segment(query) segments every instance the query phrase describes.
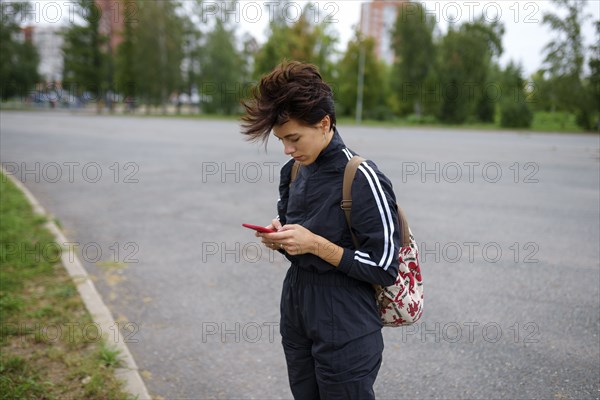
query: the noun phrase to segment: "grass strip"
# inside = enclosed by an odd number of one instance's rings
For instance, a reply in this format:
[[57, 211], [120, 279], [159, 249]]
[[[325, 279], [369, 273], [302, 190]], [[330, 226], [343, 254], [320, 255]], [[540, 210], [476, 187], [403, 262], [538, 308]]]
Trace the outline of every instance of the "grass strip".
[[0, 172], [0, 388], [2, 399], [129, 399], [133, 397], [123, 392], [122, 383], [115, 376], [114, 371], [120, 364], [119, 355], [102, 336], [98, 326], [93, 322], [82, 301], [73, 282], [60, 261], [62, 250], [45, 226], [46, 218], [35, 214], [27, 200], [17, 187]]

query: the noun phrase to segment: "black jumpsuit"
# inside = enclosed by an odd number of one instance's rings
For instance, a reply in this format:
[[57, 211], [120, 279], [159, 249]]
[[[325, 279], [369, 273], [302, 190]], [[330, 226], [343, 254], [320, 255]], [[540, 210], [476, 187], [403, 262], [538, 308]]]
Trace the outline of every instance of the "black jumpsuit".
[[293, 159], [282, 167], [279, 190], [278, 217], [282, 224], [299, 224], [345, 249], [338, 269], [312, 253], [295, 256], [285, 255], [292, 262], [282, 287], [280, 329], [291, 389], [295, 399], [374, 399], [373, 386], [382, 361], [383, 342], [379, 317], [374, 296], [373, 283], [387, 286], [393, 284], [398, 273], [398, 254], [400, 239], [395, 197], [391, 183], [370, 160], [360, 165], [352, 186], [352, 227], [360, 247], [355, 249], [343, 211], [340, 207], [344, 170], [347, 162], [355, 153], [347, 149], [335, 127], [333, 138], [313, 164], [301, 167], [295, 180], [289, 185]]

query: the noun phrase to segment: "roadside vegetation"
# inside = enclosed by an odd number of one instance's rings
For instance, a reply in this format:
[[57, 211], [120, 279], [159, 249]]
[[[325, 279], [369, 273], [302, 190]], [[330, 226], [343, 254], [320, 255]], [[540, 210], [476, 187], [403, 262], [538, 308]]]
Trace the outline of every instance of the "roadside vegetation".
[[122, 384], [115, 376], [115, 370], [120, 364], [119, 354], [101, 336], [85, 307], [74, 284], [60, 261], [60, 249], [50, 233], [45, 227], [46, 219], [34, 213], [25, 197], [6, 176], [0, 173], [0, 365], [0, 391], [2, 399], [130, 399], [122, 390]]

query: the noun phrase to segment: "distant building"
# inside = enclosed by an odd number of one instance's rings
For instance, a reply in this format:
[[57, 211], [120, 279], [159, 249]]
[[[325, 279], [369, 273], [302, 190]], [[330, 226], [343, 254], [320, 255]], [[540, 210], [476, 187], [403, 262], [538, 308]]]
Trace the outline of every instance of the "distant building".
[[109, 39], [110, 50], [114, 55], [118, 46], [123, 41], [124, 17], [125, 2], [114, 0], [95, 0], [95, 5], [97, 6], [101, 13], [99, 28], [100, 33], [107, 36]]
[[20, 34], [18, 34], [17, 40], [22, 43], [27, 42], [32, 42], [33, 30], [35, 29], [31, 26], [27, 26], [22, 28], [21, 27]]
[[360, 30], [363, 35], [373, 37], [376, 43], [376, 54], [378, 58], [388, 64], [392, 64], [394, 60], [394, 53], [391, 47], [392, 41], [391, 32], [394, 27], [397, 15], [398, 9], [406, 0], [387, 1], [383, 0], [373, 0], [373, 1], [361, 4], [361, 9]]
[[31, 30], [31, 39], [38, 52], [40, 59], [38, 67], [38, 72], [43, 80], [47, 82], [59, 82], [62, 80], [63, 66], [63, 56], [62, 51], [63, 41], [63, 37], [61, 33], [61, 27], [54, 24], [52, 25], [42, 25], [32, 26], [25, 28]]

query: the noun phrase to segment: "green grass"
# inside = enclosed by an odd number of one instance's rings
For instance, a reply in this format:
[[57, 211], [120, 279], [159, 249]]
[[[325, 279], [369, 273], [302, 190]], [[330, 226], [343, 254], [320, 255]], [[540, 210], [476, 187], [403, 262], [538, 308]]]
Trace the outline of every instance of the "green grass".
[[536, 131], [559, 132], [583, 132], [582, 128], [577, 125], [575, 116], [576, 115], [562, 112], [557, 112], [553, 113], [549, 112], [535, 112], [531, 129]]
[[[574, 114], [565, 113], [535, 112], [531, 128], [504, 128], [500, 126], [499, 120], [495, 123], [488, 123], [474, 122], [457, 125], [435, 122], [419, 123], [410, 118], [400, 118], [390, 121], [385, 121], [363, 120], [361, 125], [376, 127], [417, 127], [456, 130], [508, 131], [543, 132], [574, 133], [585, 133], [582, 128], [576, 124], [576, 119]], [[337, 119], [339, 125], [355, 125], [355, 119], [348, 117], [341, 117]]]
[[59, 249], [52, 236], [44, 226], [46, 219], [34, 214], [24, 196], [7, 178], [0, 174], [0, 378], [0, 391], [2, 399], [125, 399], [132, 397], [122, 391], [122, 383], [115, 378], [114, 371], [120, 364], [119, 354], [104, 340], [83, 329], [94, 324], [85, 308], [71, 279], [60, 262]]
[[[363, 120], [361, 123], [362, 126], [372, 127], [393, 128], [405, 127], [420, 128], [446, 129], [451, 130], [504, 130], [497, 125], [492, 123], [479, 123], [479, 122], [460, 124], [447, 124], [439, 122], [433, 122], [429, 121], [424, 123], [415, 122], [412, 118], [398, 118], [390, 121], [368, 120]], [[355, 119], [348, 117], [338, 117], [337, 119], [338, 125], [342, 125], [351, 126], [356, 124]]]
[[27, 361], [22, 357], [17, 356], [7, 357], [3, 355], [0, 359], [0, 391], [5, 399], [40, 398], [45, 398], [46, 393], [52, 388], [53, 384], [49, 381], [45, 381], [36, 373], [32, 371]]
[[99, 356], [104, 365], [108, 367], [117, 367], [121, 365], [120, 355], [120, 351], [113, 349], [105, 345], [100, 349]]

